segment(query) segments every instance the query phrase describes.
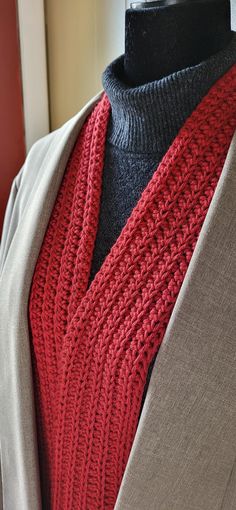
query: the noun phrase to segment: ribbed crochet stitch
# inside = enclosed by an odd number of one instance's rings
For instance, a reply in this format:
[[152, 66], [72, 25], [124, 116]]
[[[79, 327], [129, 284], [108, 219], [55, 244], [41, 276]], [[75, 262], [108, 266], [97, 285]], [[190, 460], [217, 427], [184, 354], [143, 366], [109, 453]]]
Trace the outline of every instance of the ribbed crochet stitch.
[[102, 75], [102, 83], [111, 105], [111, 113], [107, 130], [100, 213], [90, 276], [91, 281], [114, 243], [144, 188], [150, 179], [154, 171], [187, 118], [217, 79], [225, 73], [236, 61], [236, 33], [232, 33], [232, 39], [225, 47], [205, 60], [200, 62], [196, 65], [184, 68], [160, 79], [138, 86], [127, 86], [124, 66], [125, 54], [121, 55], [107, 66]]
[[99, 214], [105, 142], [110, 112], [110, 103], [105, 92], [85, 121], [67, 165], [35, 268], [30, 295], [29, 308], [34, 376], [35, 380], [40, 459], [44, 485], [48, 499], [48, 508], [55, 510], [109, 510], [113, 509], [135, 435], [143, 391], [149, 364], [160, 346], [220, 175], [236, 124], [236, 63], [211, 88], [186, 121], [158, 166], [94, 279], [88, 284]]

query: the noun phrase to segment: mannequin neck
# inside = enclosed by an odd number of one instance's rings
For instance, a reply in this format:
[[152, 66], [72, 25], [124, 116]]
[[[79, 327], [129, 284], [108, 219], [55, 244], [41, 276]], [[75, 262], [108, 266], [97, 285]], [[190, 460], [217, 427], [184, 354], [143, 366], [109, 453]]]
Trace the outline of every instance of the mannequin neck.
[[157, 80], [174, 72], [197, 64], [224, 48], [229, 42], [233, 35], [230, 25], [230, 0], [214, 0], [210, 2], [198, 1], [173, 5], [134, 9], [127, 9], [126, 14], [124, 69], [126, 83], [131, 86], [140, 85]]

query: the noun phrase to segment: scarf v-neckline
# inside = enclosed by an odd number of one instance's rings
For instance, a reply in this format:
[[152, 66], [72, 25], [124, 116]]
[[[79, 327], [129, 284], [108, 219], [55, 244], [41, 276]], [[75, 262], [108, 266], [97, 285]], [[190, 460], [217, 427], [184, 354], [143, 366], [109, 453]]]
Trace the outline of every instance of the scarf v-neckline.
[[[216, 113], [220, 107], [216, 93], [225, 87], [229, 94], [233, 91], [236, 71], [236, 65], [233, 65], [210, 89], [186, 120], [152, 175], [131, 212], [119, 234], [94, 277], [89, 283], [89, 279], [99, 219], [105, 150], [106, 135], [111, 112], [111, 107], [108, 96], [105, 92], [83, 125], [82, 130], [86, 131], [86, 125], [90, 124], [91, 130], [96, 122], [96, 128], [93, 134], [90, 154], [92, 162], [88, 169], [87, 192], [84, 204], [83, 218], [84, 224], [82, 231], [80, 254], [83, 264], [81, 268], [82, 280], [80, 292], [77, 296], [77, 307], [80, 299], [80, 305], [85, 309], [86, 303], [96, 295], [109, 279], [109, 275], [117, 262], [125, 253], [127, 243], [135, 243], [135, 229], [142, 219], [157, 194], [163, 188], [172, 170], [172, 166], [178, 162], [178, 155], [182, 156], [183, 147], [189, 150], [194, 133], [200, 132], [201, 124], [204, 123], [206, 113], [209, 115]], [[92, 153], [96, 154], [96, 158], [92, 159]], [[82, 143], [83, 133], [79, 142]], [[77, 148], [79, 154], [82, 148]], [[207, 144], [207, 138], [204, 143]]]
[[[44, 264], [37, 274], [32, 289], [31, 323], [36, 324], [33, 334], [37, 367], [45, 392], [44, 413], [48, 413], [46, 429], [51, 471], [53, 510], [63, 507], [71, 509], [76, 500], [77, 508], [98, 508], [106, 499], [107, 508], [113, 507], [128, 457], [136, 429], [142, 394], [148, 367], [162, 339], [196, 243], [197, 237], [212, 198], [236, 125], [236, 63], [211, 88], [184, 124], [146, 186], [116, 241], [88, 287], [89, 275], [99, 217], [106, 134], [111, 108], [105, 92], [84, 123], [70, 158], [45, 239], [45, 248], [40, 255], [38, 264]], [[48, 293], [55, 282], [56, 268], [44, 263], [50, 250], [47, 241], [56, 254], [59, 246], [63, 256], [56, 260], [60, 281], [42, 310], [37, 315], [35, 306], [44, 277]], [[70, 220], [64, 218], [66, 210], [71, 212]], [[63, 243], [64, 229], [67, 233], [65, 247]], [[45, 350], [48, 361], [41, 359]], [[48, 379], [45, 387], [45, 365]], [[110, 412], [112, 423], [106, 421]], [[70, 303], [65, 311], [65, 300]], [[107, 487], [103, 486], [106, 474]], [[51, 317], [58, 322], [51, 324]], [[97, 473], [101, 465], [102, 475]]]

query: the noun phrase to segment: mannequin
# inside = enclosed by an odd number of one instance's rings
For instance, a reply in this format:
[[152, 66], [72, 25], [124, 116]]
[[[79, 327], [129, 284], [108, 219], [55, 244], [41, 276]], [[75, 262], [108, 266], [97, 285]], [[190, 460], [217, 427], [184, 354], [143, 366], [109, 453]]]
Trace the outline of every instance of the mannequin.
[[126, 84], [132, 85], [139, 85], [162, 78], [162, 77], [179, 70], [198, 63], [224, 48], [229, 42], [232, 37], [232, 32], [230, 28], [230, 0], [161, 0], [156, 2], [136, 3], [131, 4], [131, 8], [126, 11], [125, 46], [124, 71]]

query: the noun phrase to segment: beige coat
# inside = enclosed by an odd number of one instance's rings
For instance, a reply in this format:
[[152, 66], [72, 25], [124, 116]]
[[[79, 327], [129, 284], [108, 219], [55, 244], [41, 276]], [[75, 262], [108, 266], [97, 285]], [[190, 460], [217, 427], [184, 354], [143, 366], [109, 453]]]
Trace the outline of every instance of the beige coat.
[[[141, 416], [114, 510], [236, 510], [236, 131], [211, 203], [155, 362]], [[5, 510], [42, 510], [41, 501], [30, 352], [27, 308], [32, 276], [44, 235], [68, 159], [83, 122], [101, 95], [101, 90], [84, 108], [58, 129], [38, 140], [30, 150], [22, 167], [13, 181], [5, 215], [0, 254], [0, 446], [1, 484], [0, 505]]]

